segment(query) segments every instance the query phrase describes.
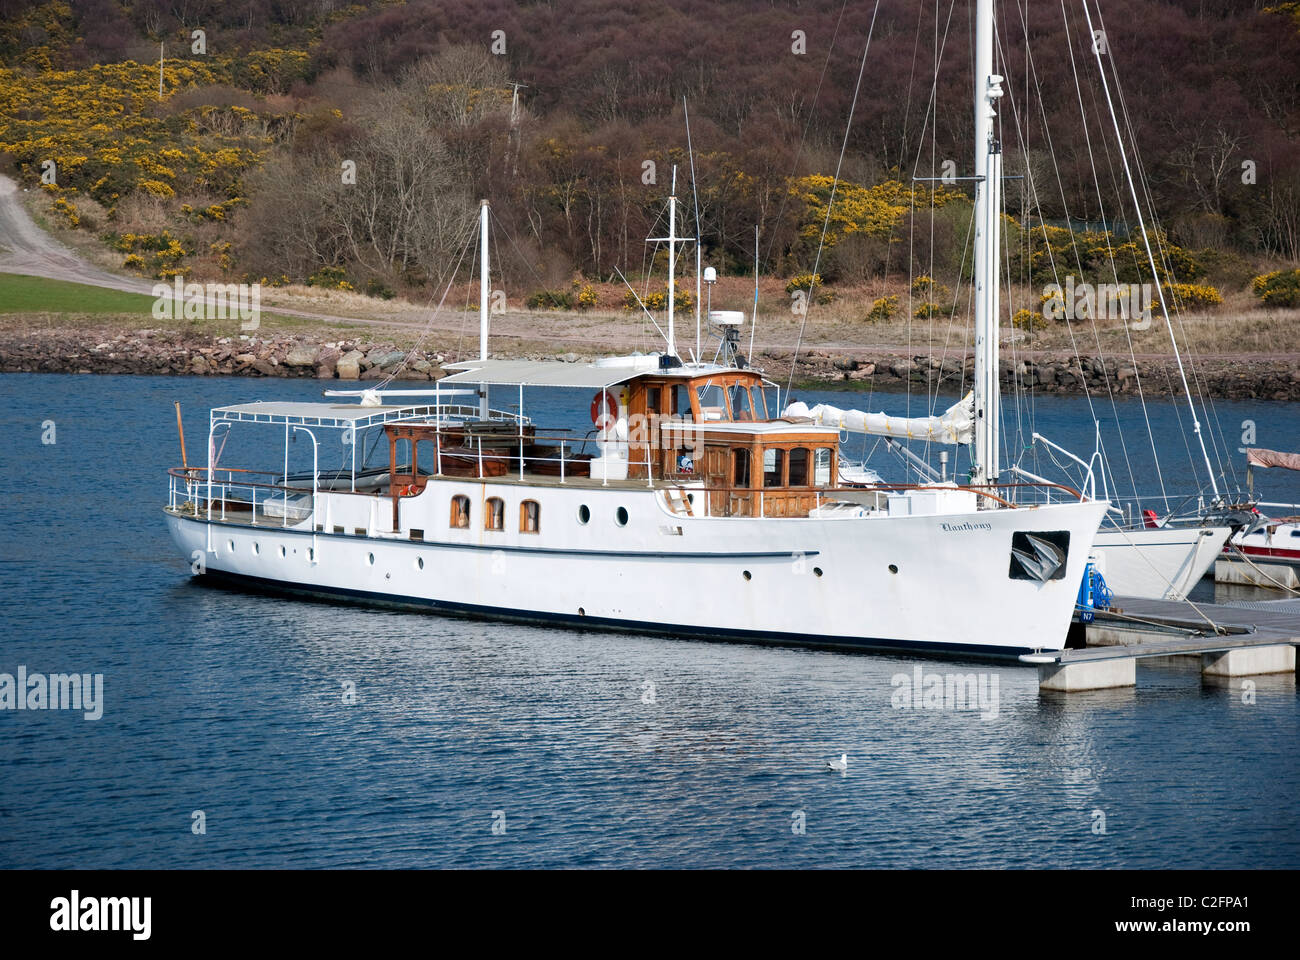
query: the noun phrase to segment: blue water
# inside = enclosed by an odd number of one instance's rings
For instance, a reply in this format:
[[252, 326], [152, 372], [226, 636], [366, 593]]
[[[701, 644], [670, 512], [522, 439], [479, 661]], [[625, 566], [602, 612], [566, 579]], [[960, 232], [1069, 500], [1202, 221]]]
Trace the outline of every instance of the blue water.
[[[164, 471], [178, 459], [172, 400], [183, 401], [192, 457], [199, 458], [208, 407], [255, 398], [316, 398], [321, 387], [310, 381], [7, 375], [0, 377], [4, 445], [0, 450], [0, 671], [99, 671], [106, 677], [103, 719], [52, 711], [0, 711], [0, 867], [711, 867], [1295, 867], [1300, 864], [1300, 713], [1292, 677], [1257, 678], [1253, 704], [1238, 687], [1204, 684], [1195, 665], [1142, 666], [1137, 689], [1063, 697], [1039, 694], [1032, 669], [497, 625], [245, 594], [193, 583], [163, 530]], [[999, 713], [895, 708], [891, 679], [920, 665], [928, 673], [981, 673], [998, 680]], [[1255, 420], [1258, 445], [1297, 449], [1300, 407], [1220, 402], [1215, 413], [1236, 448], [1244, 420]], [[1050, 398], [1036, 403], [1037, 429], [1079, 451], [1092, 448], [1083, 400]], [[1179, 491], [1197, 488], [1174, 413], [1160, 402], [1149, 405], [1167, 478]], [[525, 401], [544, 422], [582, 423], [589, 398], [539, 392]], [[1300, 501], [1300, 487], [1277, 471], [1256, 473], [1266, 499]], [[1131, 448], [1148, 443], [1140, 406], [1128, 400], [1119, 409]], [[800, 397], [885, 408], [899, 397], [803, 393]], [[824, 760], [844, 752], [851, 758], [847, 776], [822, 771]], [[55, 422], [56, 444], [40, 443], [46, 420]], [[202, 810], [207, 833], [192, 833], [192, 814]], [[354, 684], [358, 703], [344, 703], [345, 684]], [[1108, 451], [1120, 434], [1107, 424]]]

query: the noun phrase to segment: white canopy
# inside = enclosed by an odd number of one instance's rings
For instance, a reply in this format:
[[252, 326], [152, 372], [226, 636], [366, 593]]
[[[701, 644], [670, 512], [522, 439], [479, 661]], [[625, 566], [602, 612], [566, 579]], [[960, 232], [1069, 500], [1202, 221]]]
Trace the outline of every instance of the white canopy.
[[856, 410], [844, 410], [828, 404], [819, 404], [811, 408], [801, 402], [791, 403], [784, 411], [785, 416], [808, 417], [820, 425], [833, 426], [845, 431], [904, 439], [915, 439], [947, 444], [969, 444], [973, 441], [974, 425], [974, 407], [973, 394], [969, 393], [963, 399], [938, 416], [905, 418], [892, 416], [885, 413], [868, 413]]
[[445, 384], [472, 383], [494, 385], [548, 386], [598, 389], [620, 384], [637, 376], [658, 368], [657, 360], [643, 364], [640, 368], [628, 365], [616, 366], [548, 361], [488, 359], [484, 360], [475, 359], [452, 364], [445, 364], [445, 369], [457, 371], [439, 381]]

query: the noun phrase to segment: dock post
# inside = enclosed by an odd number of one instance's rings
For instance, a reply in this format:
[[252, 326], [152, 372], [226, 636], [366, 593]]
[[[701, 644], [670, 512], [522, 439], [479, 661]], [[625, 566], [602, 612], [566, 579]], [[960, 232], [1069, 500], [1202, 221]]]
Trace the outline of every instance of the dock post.
[[1039, 690], [1073, 692], [1136, 686], [1136, 657], [1118, 657], [1109, 659], [1066, 663], [1039, 663]]
[[1296, 666], [1295, 646], [1288, 644], [1246, 647], [1201, 654], [1201, 669], [1204, 676], [1234, 677], [1267, 674], [1295, 672]]

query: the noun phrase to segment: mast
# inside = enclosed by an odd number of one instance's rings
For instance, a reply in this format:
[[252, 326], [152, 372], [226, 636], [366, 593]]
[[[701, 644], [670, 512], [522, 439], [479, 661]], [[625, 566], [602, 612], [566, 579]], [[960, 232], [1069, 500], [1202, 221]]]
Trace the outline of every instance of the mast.
[[[480, 209], [480, 352], [479, 360], [488, 359], [489, 303], [489, 263], [488, 238], [489, 201], [482, 198]], [[488, 419], [488, 399], [486, 386], [481, 385], [479, 393], [480, 405], [480, 419]]]
[[672, 174], [672, 186], [669, 201], [668, 272], [667, 319], [667, 352], [669, 356], [676, 356], [674, 324], [675, 278], [675, 244], [677, 239], [675, 232], [676, 208], [676, 168], [674, 164]]
[[697, 239], [676, 236], [676, 177], [677, 169], [674, 164], [672, 176], [672, 193], [668, 199], [669, 209], [669, 232], [667, 237], [649, 237], [646, 242], [666, 242], [668, 246], [667, 314], [666, 349], [666, 356], [677, 357], [674, 324], [675, 302], [675, 249], [677, 243], [690, 242]]
[[999, 325], [1000, 223], [1002, 162], [1001, 145], [995, 135], [993, 122], [996, 116], [994, 105], [1002, 95], [1001, 76], [993, 73], [994, 22], [993, 0], [977, 0], [974, 91], [975, 129], [975, 261], [974, 265], [975, 309], [975, 438], [972, 453], [971, 483], [979, 484], [996, 482], [1000, 474], [999, 457], [1000, 440]]

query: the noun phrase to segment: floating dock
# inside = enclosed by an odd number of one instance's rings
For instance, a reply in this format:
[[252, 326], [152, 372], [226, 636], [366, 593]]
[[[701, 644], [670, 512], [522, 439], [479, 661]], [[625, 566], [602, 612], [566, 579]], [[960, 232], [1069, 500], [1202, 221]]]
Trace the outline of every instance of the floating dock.
[[1203, 676], [1233, 677], [1296, 672], [1296, 645], [1300, 643], [1300, 600], [1263, 601], [1235, 604], [1215, 604], [1116, 597], [1111, 611], [1097, 611], [1094, 622], [1085, 625], [1087, 647], [1062, 651], [1024, 654], [1020, 661], [1038, 665], [1040, 690], [1071, 692], [1135, 686], [1137, 660], [1157, 657], [1200, 656]]

